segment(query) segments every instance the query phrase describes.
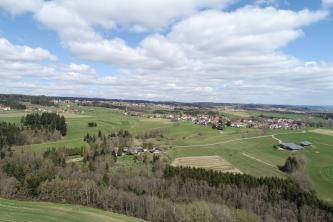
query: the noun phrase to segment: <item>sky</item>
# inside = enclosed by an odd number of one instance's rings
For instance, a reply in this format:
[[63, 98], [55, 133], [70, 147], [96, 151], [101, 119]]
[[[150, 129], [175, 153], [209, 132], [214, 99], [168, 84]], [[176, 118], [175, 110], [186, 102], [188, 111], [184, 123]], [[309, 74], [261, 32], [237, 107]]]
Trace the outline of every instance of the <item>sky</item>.
[[314, 105], [333, 105], [333, 0], [139, 0], [47, 0], [0, 0], [0, 93], [59, 96], [97, 97], [104, 98], [152, 100], [157, 101], [254, 103], [267, 104]]

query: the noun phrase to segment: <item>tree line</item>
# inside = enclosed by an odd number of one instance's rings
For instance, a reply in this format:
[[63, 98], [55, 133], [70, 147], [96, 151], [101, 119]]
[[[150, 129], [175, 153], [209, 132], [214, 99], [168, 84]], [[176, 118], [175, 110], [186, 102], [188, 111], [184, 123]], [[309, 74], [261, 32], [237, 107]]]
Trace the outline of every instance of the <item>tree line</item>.
[[[254, 188], [264, 186], [268, 189], [267, 202], [276, 202], [282, 200], [295, 203], [299, 207], [305, 206], [310, 206], [325, 210], [333, 214], [333, 206], [330, 205], [318, 199], [314, 191], [306, 192], [296, 183], [289, 179], [283, 179], [276, 177], [260, 177], [258, 178], [250, 175], [242, 174], [225, 173], [209, 170], [185, 167], [178, 167], [168, 166], [165, 168], [164, 175], [168, 178], [178, 176], [184, 181], [188, 178], [201, 181], [206, 181], [211, 186], [222, 188], [226, 185], [234, 185], [240, 188], [246, 187], [247, 188]], [[289, 166], [289, 163], [295, 164], [294, 161], [297, 162], [294, 158], [288, 158], [285, 165]]]
[[[0, 101], [8, 101], [9, 103], [13, 102], [14, 103], [23, 105], [22, 102], [29, 102], [33, 104], [45, 106], [52, 106], [55, 104], [51, 101], [55, 98], [54, 97], [42, 96], [44, 95], [38, 96], [25, 95], [13, 94], [0, 94]], [[22, 105], [21, 107], [23, 107]], [[15, 109], [14, 107], [13, 109]]]
[[0, 158], [4, 158], [6, 154], [12, 154], [11, 147], [14, 146], [24, 145], [31, 144], [36, 144], [45, 142], [50, 141], [55, 141], [60, 139], [67, 134], [67, 126], [66, 121], [64, 117], [57, 114], [51, 113], [42, 113], [44, 114], [32, 113], [34, 114], [29, 114], [24, 117], [22, 117], [21, 124], [10, 123], [6, 122], [0, 122]]
[[63, 137], [67, 134], [67, 128], [66, 121], [64, 117], [65, 116], [60, 116], [59, 114], [53, 113], [49, 113], [45, 112], [41, 114], [37, 113], [28, 114], [24, 117], [22, 117], [21, 122], [23, 125], [32, 129], [46, 129], [52, 132], [56, 130], [60, 132]]

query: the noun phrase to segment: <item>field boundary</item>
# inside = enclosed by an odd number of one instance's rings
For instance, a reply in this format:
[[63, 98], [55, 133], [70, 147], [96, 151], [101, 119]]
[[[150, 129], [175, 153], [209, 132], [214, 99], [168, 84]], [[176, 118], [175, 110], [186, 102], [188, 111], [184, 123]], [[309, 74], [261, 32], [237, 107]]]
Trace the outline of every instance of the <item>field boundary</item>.
[[310, 132], [317, 133], [322, 135], [333, 136], [333, 129], [313, 129], [315, 130], [311, 130]]
[[173, 166], [177, 167], [182, 166], [186, 167], [199, 168], [211, 170], [218, 171], [226, 173], [237, 173], [242, 174], [243, 172], [239, 170], [239, 169], [235, 167], [229, 162], [222, 157], [218, 155], [213, 155], [215, 156], [198, 156], [180, 157], [176, 158], [171, 164]]
[[303, 132], [294, 132], [292, 133], [284, 133], [272, 134], [259, 136], [249, 137], [242, 138], [229, 140], [220, 142], [213, 143], [207, 144], [202, 144], [184, 145], [175, 145], [174, 148], [178, 148], [195, 147], [200, 147], [211, 146], [224, 144], [228, 143], [241, 141], [246, 140], [250, 140], [254, 139], [263, 138], [272, 137], [272, 138], [282, 142], [282, 141], [276, 138], [275, 136], [280, 135], [292, 134], [305, 133]]
[[257, 158], [243, 152], [241, 153], [244, 157], [245, 156], [249, 158], [257, 161], [264, 164], [272, 167], [276, 169], [278, 169], [277, 166], [271, 164]]

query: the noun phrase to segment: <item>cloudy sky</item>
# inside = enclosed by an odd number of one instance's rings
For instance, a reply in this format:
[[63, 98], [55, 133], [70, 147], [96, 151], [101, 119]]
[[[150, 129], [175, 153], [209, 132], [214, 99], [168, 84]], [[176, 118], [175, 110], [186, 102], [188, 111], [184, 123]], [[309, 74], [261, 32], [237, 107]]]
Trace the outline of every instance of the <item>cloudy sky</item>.
[[283, 104], [333, 105], [333, 0], [161, 0], [47, 0], [0, 0], [0, 93], [19, 93], [39, 95], [80, 96], [129, 99], [165, 100], [170, 101], [202, 101]]

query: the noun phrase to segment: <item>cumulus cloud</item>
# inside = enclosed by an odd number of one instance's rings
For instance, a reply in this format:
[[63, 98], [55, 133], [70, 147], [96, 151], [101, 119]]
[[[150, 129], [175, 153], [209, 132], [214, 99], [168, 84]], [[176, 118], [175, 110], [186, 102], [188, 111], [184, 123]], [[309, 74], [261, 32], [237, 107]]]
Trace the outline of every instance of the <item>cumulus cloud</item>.
[[[55, 0], [50, 2], [46, 2], [40, 12], [42, 22], [49, 19], [46, 17], [52, 17], [52, 14], [44, 13], [50, 10], [63, 11], [66, 15], [65, 11], [70, 13], [71, 15], [79, 17], [87, 23], [94, 25], [98, 25], [108, 29], [118, 27], [116, 26], [126, 27], [133, 30], [139, 30], [144, 31], [153, 30], [157, 30], [167, 26], [178, 19], [191, 15], [203, 8], [212, 9], [222, 9], [236, 0], [181, 0], [183, 1], [175, 0], [143, 0], [139, 3], [135, 3], [131, 0], [115, 0], [111, 1], [105, 0], [98, 0], [94, 1], [84, 0], [65, 1], [61, 0]], [[73, 21], [67, 20], [68, 24]]]
[[300, 28], [323, 19], [327, 15], [325, 11], [312, 12], [305, 10], [299, 12], [295, 12], [284, 10], [280, 10], [273, 8], [260, 8], [246, 7], [233, 12], [226, 13], [222, 12], [212, 11], [203, 12], [189, 18], [177, 24], [169, 35], [172, 40], [178, 42], [185, 44], [192, 44], [197, 50], [204, 51], [209, 51], [218, 55], [225, 54], [233, 54], [253, 52], [270, 52], [286, 45], [303, 34]]
[[4, 38], [0, 38], [0, 59], [9, 60], [24, 61], [28, 61], [49, 60], [54, 60], [57, 58], [56, 57], [46, 50], [41, 48], [32, 48], [28, 46], [15, 45], [11, 44], [8, 40]]
[[329, 8], [333, 7], [333, 0], [322, 0], [322, 4], [324, 8]]
[[[327, 96], [333, 91], [333, 65], [319, 62], [307, 62], [281, 52], [281, 49], [304, 35], [303, 28], [328, 17], [328, 10], [311, 11], [307, 10], [295, 11], [278, 9], [273, 7], [258, 7], [268, 1], [257, 2], [257, 6], [247, 6], [231, 11], [222, 11], [226, 6], [234, 1], [212, 0], [202, 1], [198, 0], [170, 1], [145, 0], [135, 5], [126, 0], [106, 2], [102, 0], [94, 1], [68, 1], [56, 0], [46, 2], [36, 10], [34, 16], [37, 21], [58, 33], [64, 47], [68, 48], [71, 54], [80, 59], [99, 62], [120, 67], [116, 74], [105, 76], [99, 75], [93, 68], [84, 64], [53, 64], [45, 65], [37, 62], [43, 58], [48, 59], [45, 53], [36, 60], [22, 59], [29, 56], [23, 56], [21, 46], [11, 46], [19, 52], [5, 58], [1, 52], [0, 59], [6, 59], [10, 63], [0, 62], [0, 73], [10, 73], [16, 77], [22, 76], [23, 84], [16, 87], [20, 92], [25, 91], [41, 94], [91, 96], [114, 98], [192, 101], [287, 103], [297, 104], [304, 103], [317, 104], [329, 102]], [[147, 36], [133, 48], [121, 37], [107, 38], [99, 32], [100, 29], [111, 33], [115, 30], [124, 30], [129, 33], [134, 32], [146, 32]], [[7, 84], [7, 90], [16, 89], [8, 77], [2, 84]], [[22, 70], [37, 78], [29, 81], [21, 74]], [[42, 86], [31, 90], [31, 84]], [[328, 6], [329, 0], [322, 2]], [[36, 49], [29, 48], [36, 53]]]
[[27, 12], [34, 12], [40, 8], [42, 6], [43, 0], [18, 0], [20, 1], [12, 0], [1, 0], [0, 3], [0, 8], [2, 8], [7, 11], [13, 15], [15, 15]]
[[85, 64], [75, 64], [73, 63], [68, 66], [68, 71], [73, 72], [82, 73], [91, 74], [95, 74], [96, 72], [96, 70]]

